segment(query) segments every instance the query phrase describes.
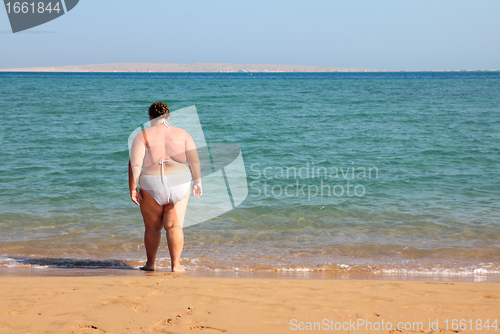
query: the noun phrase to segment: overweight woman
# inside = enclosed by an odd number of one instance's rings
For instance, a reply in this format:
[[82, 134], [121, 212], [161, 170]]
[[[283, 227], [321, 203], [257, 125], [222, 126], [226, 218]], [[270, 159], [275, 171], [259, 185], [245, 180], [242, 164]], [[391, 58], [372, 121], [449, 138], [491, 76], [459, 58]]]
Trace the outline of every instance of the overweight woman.
[[154, 271], [156, 255], [161, 239], [162, 230], [166, 229], [166, 237], [171, 260], [171, 268], [173, 272], [181, 272], [186, 271], [181, 267], [180, 259], [184, 243], [183, 225], [188, 201], [191, 193], [198, 199], [202, 194], [202, 190], [199, 158], [193, 138], [184, 130], [169, 124], [169, 110], [167, 105], [161, 102], [155, 102], [149, 108], [149, 115], [151, 127], [139, 133], [135, 138], [132, 144], [129, 165], [129, 188], [132, 201], [139, 206], [143, 217], [145, 227], [144, 240], [146, 250], [147, 262], [140, 270]]

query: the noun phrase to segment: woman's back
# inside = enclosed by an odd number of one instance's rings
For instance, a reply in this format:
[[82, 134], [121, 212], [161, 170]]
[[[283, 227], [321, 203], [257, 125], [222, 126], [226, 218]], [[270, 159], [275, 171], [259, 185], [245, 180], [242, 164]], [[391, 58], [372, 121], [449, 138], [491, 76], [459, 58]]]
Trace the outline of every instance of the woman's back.
[[189, 171], [189, 168], [186, 164], [187, 160], [186, 151], [187, 151], [186, 144], [190, 136], [185, 130], [170, 125], [166, 121], [162, 122], [158, 122], [151, 127], [145, 130], [143, 136], [145, 140], [145, 146], [149, 145], [149, 148], [146, 147], [143, 163], [143, 175], [162, 175], [162, 166], [159, 162], [163, 161], [163, 165], [164, 175], [174, 174]]

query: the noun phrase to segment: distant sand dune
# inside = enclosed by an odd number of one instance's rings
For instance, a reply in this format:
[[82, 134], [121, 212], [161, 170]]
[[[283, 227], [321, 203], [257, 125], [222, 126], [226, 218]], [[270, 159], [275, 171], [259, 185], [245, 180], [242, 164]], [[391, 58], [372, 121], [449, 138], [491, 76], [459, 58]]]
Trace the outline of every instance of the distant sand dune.
[[[395, 70], [372, 69], [362, 68], [348, 68], [294, 65], [262, 64], [243, 64], [221, 63], [190, 63], [186, 64], [164, 63], [110, 63], [108, 64], [76, 65], [66, 66], [40, 67], [10, 68], [0, 70], [6, 72], [177, 72], [181, 73], [196, 72], [229, 72], [233, 73], [238, 72], [400, 72]], [[467, 70], [450, 70], [453, 71], [500, 71], [498, 70], [489, 69], [475, 70], [469, 69]], [[440, 72], [443, 70], [438, 70], [430, 72]], [[417, 71], [405, 71], [408, 72], [419, 72]]]
[[358, 68], [342, 68], [314, 66], [288, 65], [264, 64], [242, 64], [220, 63], [195, 63], [185, 64], [163, 63], [112, 63], [110, 64], [78, 65], [66, 66], [42, 67], [13, 68], [5, 69], [0, 69], [0, 71], [41, 72], [237, 72], [241, 71], [250, 72], [365, 72], [377, 72], [386, 70]]

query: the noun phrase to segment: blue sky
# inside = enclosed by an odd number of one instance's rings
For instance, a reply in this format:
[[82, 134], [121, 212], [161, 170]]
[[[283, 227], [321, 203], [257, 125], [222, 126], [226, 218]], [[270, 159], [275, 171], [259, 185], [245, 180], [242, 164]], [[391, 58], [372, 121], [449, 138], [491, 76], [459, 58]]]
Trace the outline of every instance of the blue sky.
[[79, 4], [70, 12], [57, 19], [24, 32], [12, 34], [5, 9], [0, 9], [0, 68], [38, 66], [53, 66], [127, 62], [216, 63], [287, 64], [405, 70], [500, 69], [500, 0], [480, 0], [360, 1], [307, 0], [230, 1], [104, 0], [80, 0]]

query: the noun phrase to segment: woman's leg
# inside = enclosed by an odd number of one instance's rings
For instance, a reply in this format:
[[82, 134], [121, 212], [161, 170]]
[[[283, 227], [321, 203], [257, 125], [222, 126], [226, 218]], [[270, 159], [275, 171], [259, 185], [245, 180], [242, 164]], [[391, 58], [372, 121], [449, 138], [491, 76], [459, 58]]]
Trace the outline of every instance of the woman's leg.
[[161, 231], [163, 227], [163, 207], [157, 203], [155, 199], [148, 193], [141, 188], [141, 195], [143, 199], [140, 203], [140, 207], [145, 226], [144, 241], [146, 250], [147, 260], [146, 265], [140, 269], [150, 271], [154, 270], [155, 261], [157, 252], [161, 239]]
[[180, 257], [183, 249], [184, 243], [183, 225], [188, 201], [190, 195], [190, 191], [188, 191], [182, 200], [174, 204], [171, 203], [164, 206], [163, 221], [164, 227], [166, 231], [168, 247], [170, 252], [172, 271], [175, 272], [182, 272], [186, 271], [181, 266], [180, 261]]

